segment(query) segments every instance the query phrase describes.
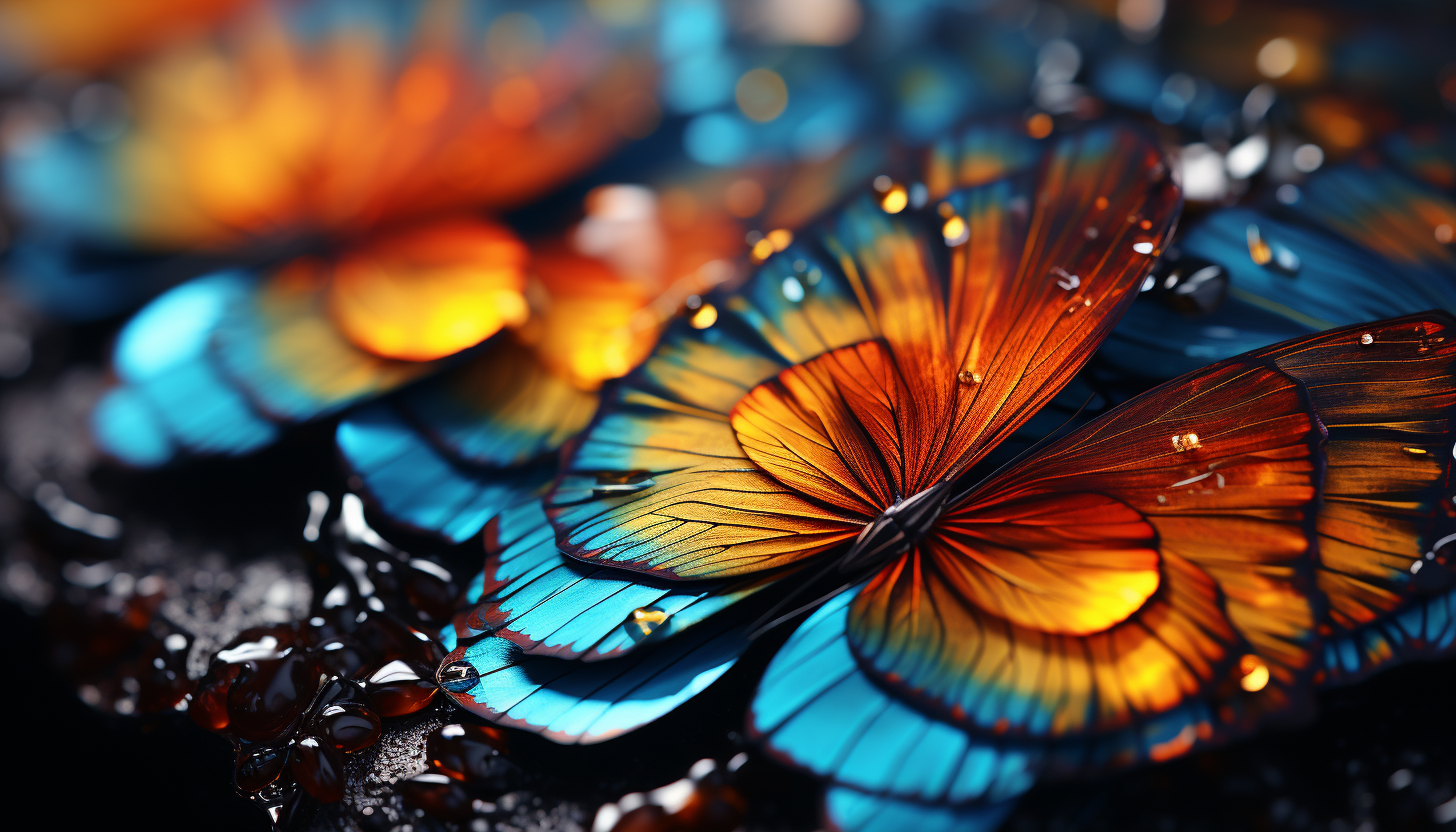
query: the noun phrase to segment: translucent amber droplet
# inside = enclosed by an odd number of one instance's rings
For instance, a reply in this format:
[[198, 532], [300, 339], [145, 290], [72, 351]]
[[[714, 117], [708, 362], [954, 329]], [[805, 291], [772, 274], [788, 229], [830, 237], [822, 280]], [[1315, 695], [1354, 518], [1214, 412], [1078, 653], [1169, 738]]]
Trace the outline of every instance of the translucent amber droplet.
[[1241, 688], [1248, 692], [1257, 692], [1267, 686], [1270, 678], [1269, 667], [1258, 657], [1251, 654], [1246, 654], [1239, 660], [1239, 670], [1241, 675], [1240, 684]]
[[1109, 203], [1108, 199], [1104, 196], [1099, 196], [1094, 200], [1094, 205], [1097, 210], [1103, 210], [1107, 208]]
[[962, 369], [957, 373], [957, 382], [964, 385], [975, 385], [981, 383], [983, 377], [969, 370]]
[[1366, 333], [1362, 333], [1359, 338], [1359, 342], [1361, 346], [1372, 346], [1375, 340], [1373, 334], [1368, 332]]
[[886, 190], [881, 197], [880, 202], [881, 207], [886, 213], [897, 214], [905, 209], [909, 201], [908, 190], [901, 184], [895, 183]]
[[636, 640], [644, 639], [665, 623], [671, 615], [663, 610], [651, 607], [643, 607], [634, 610], [629, 616], [626, 624], [629, 634]]

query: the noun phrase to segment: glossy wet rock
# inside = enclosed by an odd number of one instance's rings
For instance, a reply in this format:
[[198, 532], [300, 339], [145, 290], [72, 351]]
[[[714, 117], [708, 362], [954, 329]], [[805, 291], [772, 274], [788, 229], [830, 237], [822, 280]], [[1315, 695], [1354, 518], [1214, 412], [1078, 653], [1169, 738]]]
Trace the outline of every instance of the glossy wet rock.
[[426, 742], [426, 759], [433, 770], [465, 783], [483, 783], [499, 781], [516, 767], [501, 755], [505, 747], [504, 735], [497, 729], [471, 724], [451, 724], [443, 726], [432, 733]]
[[306, 737], [295, 744], [292, 754], [291, 770], [298, 783], [314, 797], [324, 803], [336, 802], [344, 797], [345, 774], [343, 753], [331, 744], [316, 737]]
[[465, 820], [474, 815], [473, 800], [466, 790], [451, 778], [443, 774], [427, 772], [402, 781], [398, 784], [399, 791], [406, 802], [439, 819], [453, 821]]
[[278, 737], [297, 721], [315, 693], [318, 681], [318, 670], [312, 656], [304, 650], [293, 650], [279, 659], [245, 662], [226, 696], [230, 732], [245, 740], [260, 741]]

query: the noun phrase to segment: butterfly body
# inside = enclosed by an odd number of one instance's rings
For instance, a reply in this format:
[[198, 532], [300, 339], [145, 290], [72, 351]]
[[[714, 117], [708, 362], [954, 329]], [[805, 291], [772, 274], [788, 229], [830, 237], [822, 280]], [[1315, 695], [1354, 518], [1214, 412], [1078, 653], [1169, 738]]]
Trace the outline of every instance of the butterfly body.
[[861, 568], [879, 566], [907, 552], [935, 527], [951, 498], [950, 483], [943, 481], [907, 498], [898, 499], [867, 525], [843, 556], [839, 563], [841, 571], [856, 571]]

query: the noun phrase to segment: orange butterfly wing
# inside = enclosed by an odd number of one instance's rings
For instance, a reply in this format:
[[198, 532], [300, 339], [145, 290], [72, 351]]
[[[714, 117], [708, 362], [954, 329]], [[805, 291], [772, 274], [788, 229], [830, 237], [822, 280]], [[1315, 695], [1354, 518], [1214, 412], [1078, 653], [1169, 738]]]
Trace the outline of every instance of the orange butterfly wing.
[[1161, 714], [1193, 697], [1239, 690], [1241, 675], [1255, 670], [1270, 687], [1259, 702], [1230, 701], [1229, 721], [1245, 720], [1282, 701], [1312, 667], [1316, 611], [1309, 597], [1322, 430], [1298, 381], [1268, 365], [1235, 360], [1148, 393], [1042, 450], [953, 505], [919, 545], [880, 571], [853, 602], [849, 620], [850, 644], [871, 672], [938, 715], [969, 728], [1050, 736], [1109, 731]]
[[1449, 489], [1456, 436], [1456, 323], [1447, 313], [1431, 312], [1328, 332], [1255, 353], [1305, 383], [1319, 417], [1329, 431], [1323, 505], [1318, 515], [1319, 550], [1318, 587], [1328, 600], [1328, 621], [1336, 630], [1363, 626], [1399, 609], [1423, 593], [1422, 585], [1441, 586], [1444, 581], [1434, 575], [1449, 568], [1444, 549], [1456, 527]]
[[[891, 215], [870, 198], [859, 199], [807, 242], [797, 242], [774, 258], [700, 330], [680, 324], [599, 415], [547, 505], [564, 552], [671, 578], [732, 574], [791, 563], [843, 541], [898, 496], [908, 496], [964, 470], [1016, 429], [1073, 377], [1131, 299], [1179, 213], [1180, 197], [1155, 146], [1134, 132], [1110, 128], [1064, 139], [1033, 174], [953, 194], [941, 206]], [[647, 484], [630, 494], [599, 487], [629, 473]]]

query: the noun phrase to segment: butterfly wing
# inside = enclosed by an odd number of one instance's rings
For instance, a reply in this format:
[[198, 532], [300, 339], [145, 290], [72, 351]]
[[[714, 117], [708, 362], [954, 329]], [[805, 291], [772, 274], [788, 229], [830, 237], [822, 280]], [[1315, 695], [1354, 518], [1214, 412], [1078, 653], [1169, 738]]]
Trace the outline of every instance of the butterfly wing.
[[113, 364], [120, 384], [105, 395], [92, 414], [92, 433], [101, 449], [118, 460], [143, 468], [167, 463], [176, 453], [240, 455], [270, 444], [277, 437], [278, 427], [257, 413], [221, 372], [208, 351], [209, 340], [227, 308], [255, 291], [255, 281], [242, 273], [224, 272], [193, 280], [157, 297], [122, 328], [113, 353]]
[[797, 628], [764, 671], [749, 713], [748, 732], [772, 757], [823, 778], [832, 785], [895, 803], [952, 808], [958, 810], [990, 809], [1016, 799], [1038, 780], [1103, 774], [1143, 762], [1168, 760], [1215, 741], [1215, 717], [1206, 703], [1192, 701], [1143, 723], [1093, 737], [1034, 740], [973, 733], [916, 707], [881, 684], [852, 651], [848, 631], [851, 608], [864, 590], [861, 586], [827, 601]]
[[[538, 501], [533, 500], [515, 509], [494, 526], [495, 535], [487, 534], [487, 555], [483, 572], [466, 596], [475, 605], [456, 620], [457, 637], [466, 638], [486, 633], [512, 641], [528, 654], [591, 661], [615, 658], [644, 644], [659, 643], [779, 581], [783, 574], [753, 575], [739, 580], [680, 582], [649, 579], [624, 571], [585, 564], [562, 555], [556, 547], [554, 534]], [[508, 526], [507, 536], [500, 534], [502, 525]]]
[[1255, 355], [1302, 381], [1328, 434], [1323, 499], [1317, 521], [1319, 559], [1318, 586], [1328, 602], [1328, 625], [1335, 631], [1354, 629], [1402, 608], [1414, 598], [1444, 588], [1451, 579], [1449, 545], [1456, 530], [1456, 513], [1449, 502], [1456, 402], [1456, 323], [1449, 314], [1436, 312], [1339, 329], [1264, 350]]
[[479, 676], [475, 684], [466, 689], [447, 691], [459, 706], [492, 722], [537, 733], [557, 742], [589, 744], [606, 740], [656, 720], [697, 694], [728, 671], [748, 644], [744, 623], [719, 617], [660, 644], [615, 659], [590, 663], [523, 655], [519, 647], [507, 639], [485, 638], [455, 649], [443, 660], [445, 665], [458, 661], [468, 662]]
[[1178, 269], [1186, 281], [1205, 268], [1221, 269], [1227, 281], [1226, 295], [1215, 310], [1173, 309], [1159, 287], [1150, 287], [1129, 310], [1102, 349], [1101, 355], [1124, 371], [1146, 377], [1173, 377], [1215, 361], [1313, 332], [1435, 308], [1456, 308], [1450, 280], [1432, 281], [1428, 275], [1407, 270], [1323, 230], [1241, 207], [1215, 211], [1181, 234], [1177, 244], [1178, 257], [1163, 273]]
[[452, 459], [430, 444], [390, 401], [372, 403], [349, 413], [339, 424], [334, 438], [341, 456], [372, 501], [392, 520], [417, 530], [438, 535], [455, 544], [475, 536], [496, 515], [528, 497], [533, 499], [553, 474], [551, 465], [530, 465], [491, 469], [464, 465]]
[[[1063, 140], [1033, 175], [951, 195], [943, 209], [893, 213], [867, 197], [769, 260], [739, 294], [673, 328], [642, 369], [626, 380], [596, 419], [547, 505], [564, 550], [577, 557], [673, 577], [722, 576], [783, 565], [842, 542], [898, 494], [909, 495], [974, 462], [1012, 432], [1071, 379], [1126, 302], [1169, 231], [1179, 208], [1178, 194], [1155, 147], [1133, 132], [1106, 129]], [[599, 487], [630, 473], [643, 485], [629, 496]], [[847, 373], [864, 377], [853, 394], [838, 386]]]
[[1387, 168], [1366, 169], [1349, 164], [1317, 173], [1304, 184], [1301, 196], [1288, 210], [1366, 248], [1413, 275], [1423, 277], [1430, 291], [1441, 292], [1443, 301], [1435, 306], [1449, 310], [1456, 306], [1456, 282], [1456, 254], [1448, 245], [1452, 231], [1441, 231], [1442, 226], [1456, 231], [1456, 202]]
[[532, 351], [510, 340], [491, 344], [463, 364], [427, 380], [399, 396], [398, 407], [426, 435], [453, 458], [467, 465], [490, 467], [521, 465], [556, 451], [589, 422], [598, 402], [597, 394], [580, 389], [547, 370]]
[[366, 398], [380, 395], [440, 368], [437, 363], [404, 361], [379, 357], [359, 349], [342, 336], [324, 310], [324, 299], [329, 269], [320, 261], [301, 259], [286, 264], [227, 310], [217, 329], [212, 345], [217, 361], [232, 380], [262, 412], [280, 421], [303, 421], [333, 413]]
[[1135, 726], [1199, 697], [1238, 690], [1241, 672], [1264, 668], [1257, 702], [1230, 697], [1230, 723], [1282, 705], [1311, 671], [1316, 621], [1310, 580], [1323, 432], [1299, 383], [1273, 366], [1235, 360], [1139, 397], [1032, 455], [947, 510], [936, 528], [912, 551], [882, 569], [857, 598], [848, 620], [851, 645], [877, 678], [943, 718], [971, 729], [1048, 737], [1085, 735]]

